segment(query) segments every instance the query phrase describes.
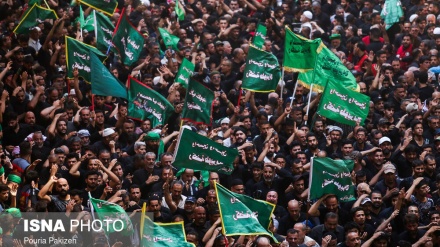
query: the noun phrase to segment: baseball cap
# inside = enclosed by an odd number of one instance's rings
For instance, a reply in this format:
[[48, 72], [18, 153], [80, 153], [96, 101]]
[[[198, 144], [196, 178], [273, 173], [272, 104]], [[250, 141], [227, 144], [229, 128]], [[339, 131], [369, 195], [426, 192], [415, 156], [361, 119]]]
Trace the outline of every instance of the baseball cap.
[[80, 138], [86, 136], [90, 136], [90, 134], [88, 130], [86, 129], [83, 129], [79, 130], [77, 134], [78, 134], [78, 138], [79, 136]]
[[222, 41], [218, 40], [215, 42], [215, 46], [221, 45], [222, 47], [224, 44]]
[[412, 111], [417, 111], [418, 109], [418, 105], [415, 103], [409, 103], [406, 107], [406, 112], [409, 113], [414, 112]]
[[379, 145], [380, 145], [385, 142], [390, 142], [391, 144], [391, 142], [390, 138], [386, 137], [383, 137], [379, 139]]
[[226, 117], [227, 118], [225, 118], [221, 120], [221, 124], [229, 124], [230, 123], [230, 119]]
[[394, 165], [390, 164], [385, 164], [384, 167], [384, 174], [391, 173], [395, 173], [396, 171], [396, 169]]
[[381, 118], [380, 120], [379, 118], [378, 125], [382, 125], [386, 124], [391, 125], [391, 124], [387, 119], [383, 118]]
[[369, 202], [372, 203], [371, 199], [367, 197], [365, 198], [361, 201], [361, 205], [363, 205]]
[[185, 202], [189, 202], [196, 203], [197, 200], [196, 199], [194, 196], [188, 196], [185, 201]]
[[115, 133], [115, 131], [111, 128], [108, 128], [104, 129], [104, 130], [102, 134], [103, 137], [106, 137], [111, 135]]

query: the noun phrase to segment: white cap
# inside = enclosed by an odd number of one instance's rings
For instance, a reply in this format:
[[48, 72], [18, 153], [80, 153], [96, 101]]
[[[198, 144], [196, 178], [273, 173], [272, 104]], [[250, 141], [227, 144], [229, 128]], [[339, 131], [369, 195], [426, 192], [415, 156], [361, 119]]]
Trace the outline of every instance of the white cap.
[[417, 111], [418, 109], [418, 105], [415, 103], [409, 103], [406, 107], [406, 112], [409, 113], [414, 112], [412, 111]]
[[418, 18], [418, 15], [416, 14], [414, 14], [410, 16], [409, 21], [412, 22], [417, 18]]
[[160, 82], [160, 76], [157, 76], [153, 78], [153, 84], [156, 85]]
[[39, 32], [42, 30], [40, 28], [36, 26], [37, 27], [34, 27], [30, 30], [37, 30]]
[[379, 145], [380, 145], [385, 142], [390, 142], [391, 144], [391, 142], [390, 138], [386, 137], [383, 137], [379, 139]]
[[104, 130], [102, 134], [103, 137], [106, 137], [111, 135], [116, 132], [111, 128], [107, 128], [105, 129]]
[[230, 120], [230, 119], [226, 117], [227, 118], [225, 118], [221, 120], [221, 124], [229, 124]]
[[304, 11], [303, 14], [306, 18], [311, 19], [309, 20], [313, 19], [313, 14], [309, 11]]
[[440, 27], [436, 27], [433, 31], [433, 34], [438, 35], [440, 34]]
[[76, 95], [75, 89], [71, 89], [69, 93], [69, 95]]

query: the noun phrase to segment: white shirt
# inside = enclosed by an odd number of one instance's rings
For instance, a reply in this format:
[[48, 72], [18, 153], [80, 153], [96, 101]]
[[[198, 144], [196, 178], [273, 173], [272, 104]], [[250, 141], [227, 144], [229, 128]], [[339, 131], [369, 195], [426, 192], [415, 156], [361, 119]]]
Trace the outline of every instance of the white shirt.
[[[185, 199], [186, 201], [186, 196], [182, 195], [181, 194], [181, 199], [178, 204], [177, 207], [183, 209], [184, 209]], [[169, 209], [169, 207], [167, 203], [166, 202], [165, 197], [163, 197], [162, 200], [162, 204], [161, 206]]]

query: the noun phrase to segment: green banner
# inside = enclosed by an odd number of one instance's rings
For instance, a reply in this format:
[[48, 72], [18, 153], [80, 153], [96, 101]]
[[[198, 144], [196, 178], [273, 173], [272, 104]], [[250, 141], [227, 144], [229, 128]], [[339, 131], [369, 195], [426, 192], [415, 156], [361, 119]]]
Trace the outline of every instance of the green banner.
[[95, 212], [99, 219], [103, 222], [102, 224], [106, 234], [114, 233], [115, 232], [119, 232], [123, 235], [128, 236], [133, 235], [134, 231], [133, 225], [130, 218], [123, 208], [117, 204], [106, 201], [92, 198], [89, 193], [91, 203]]
[[110, 47], [114, 47], [112, 40], [113, 34], [115, 27], [109, 18], [103, 14], [98, 11], [93, 11], [95, 12], [96, 20], [96, 31], [97, 37], [96, 39], [97, 49], [103, 51], [107, 52], [109, 48]]
[[245, 195], [235, 193], [228, 190], [218, 183], [215, 183], [215, 187], [222, 223], [222, 228], [223, 234], [227, 236], [246, 235], [267, 235], [273, 238], [277, 242], [268, 229], [271, 221], [271, 216], [275, 208], [275, 205], [265, 201], [257, 200]]
[[186, 236], [183, 222], [167, 223], [156, 223], [152, 221], [149, 217], [145, 216], [144, 219], [144, 225], [142, 231], [141, 247], [175, 247], [179, 246], [184, 247], [194, 247], [194, 245], [190, 243], [186, 242]]
[[110, 16], [112, 16], [114, 13], [116, 9], [118, 4], [117, 0], [77, 0], [77, 1], [90, 7], [97, 10], [102, 12]]
[[184, 87], [187, 88], [188, 86], [189, 80], [193, 73], [194, 73], [195, 65], [187, 59], [185, 58], [183, 58], [182, 62], [179, 68], [178, 72], [174, 81], [180, 84]]
[[254, 37], [253, 42], [254, 46], [255, 46], [260, 49], [262, 48], [266, 39], [267, 31], [267, 30], [266, 26], [262, 25], [263, 24], [258, 24]]
[[354, 165], [354, 160], [335, 160], [326, 157], [324, 158], [312, 158], [309, 181], [309, 200], [314, 200], [319, 198], [326, 194], [335, 194], [341, 202], [346, 202], [355, 200], [354, 194], [354, 187], [352, 184], [351, 175]]
[[305, 72], [309, 70], [313, 70], [315, 66], [315, 61], [317, 53], [317, 50], [321, 42], [321, 39], [311, 40], [307, 39], [294, 33], [287, 27], [285, 29], [285, 38], [284, 59], [283, 64], [285, 71], [301, 72]]
[[[94, 19], [93, 12], [95, 11], [97, 10], [92, 10], [94, 11], [85, 18], [84, 23], [82, 28], [84, 29], [82, 30], [88, 30], [86, 31], [90, 32], [94, 31], [95, 28], [94, 23]], [[98, 13], [100, 13], [99, 11]]]
[[370, 97], [365, 95], [346, 88], [339, 85], [331, 81], [329, 81], [323, 93], [318, 109], [317, 113], [335, 121], [341, 123], [353, 126], [354, 127], [358, 121], [362, 126], [367, 116], [369, 111], [369, 107]]
[[127, 84], [128, 92], [128, 116], [132, 118], [137, 119], [142, 121], [148, 118], [151, 122], [152, 128], [156, 127], [158, 125], [164, 125], [170, 115], [174, 112], [174, 108], [169, 102], [169, 101], [157, 92], [130, 76], [128, 79], [128, 86]]
[[171, 34], [166, 30], [162, 28], [159, 28], [159, 31], [163, 41], [167, 49], [171, 48], [177, 51], [179, 50], [177, 46], [178, 42], [179, 42], [180, 38]]
[[113, 37], [112, 41], [119, 53], [121, 60], [124, 65], [131, 66], [133, 63], [137, 62], [139, 58], [142, 51], [144, 42], [144, 38], [142, 34], [138, 32], [136, 28], [131, 25], [124, 11], [120, 18]]
[[183, 21], [185, 18], [185, 12], [181, 5], [179, 4], [179, 0], [176, 0], [175, 3], [175, 12], [177, 16], [179, 21]]
[[91, 51], [95, 53], [101, 61], [104, 61], [107, 57], [94, 47], [81, 42], [71, 37], [65, 36], [65, 46], [67, 69], [67, 78], [73, 78], [73, 74], [74, 68], [78, 68], [79, 76], [83, 78], [87, 82], [91, 82], [91, 67], [90, 69], [91, 64], [89, 52]]
[[228, 148], [204, 136], [198, 134], [185, 127], [181, 129], [181, 133], [177, 145], [174, 157], [173, 166], [180, 168], [187, 168], [197, 170], [213, 171], [227, 174], [231, 174], [233, 170], [233, 161], [238, 155], [238, 150], [234, 148]]
[[127, 90], [125, 86], [116, 78], [113, 75], [102, 63], [96, 55], [92, 52], [90, 52], [91, 64], [91, 83], [92, 93], [96, 95], [108, 96], [112, 96], [127, 99]]
[[259, 49], [250, 45], [247, 57], [246, 63], [243, 74], [242, 84], [242, 88], [250, 91], [259, 92], [271, 92], [275, 91], [281, 76], [281, 73], [277, 58], [273, 54]]
[[[300, 73], [298, 77], [298, 81], [306, 87], [309, 88], [313, 82], [313, 91], [322, 92], [326, 85], [327, 80], [331, 81], [339, 85], [359, 92], [359, 87], [353, 75], [334, 53], [330, 50], [321, 42], [320, 48], [318, 48], [318, 55], [315, 69], [304, 73]], [[314, 82], [313, 80], [313, 73], [316, 73]]]
[[58, 19], [58, 18], [55, 11], [51, 9], [44, 8], [36, 4], [35, 4], [30, 8], [28, 8], [22, 16], [22, 17], [19, 23], [13, 31], [14, 33], [21, 34], [28, 34], [31, 28], [36, 27], [39, 23], [39, 21], [43, 21], [47, 19]]
[[212, 104], [215, 97], [214, 92], [206, 87], [202, 84], [191, 79], [186, 92], [185, 102], [182, 113], [182, 119], [189, 120], [198, 123], [204, 123], [210, 125], [212, 120], [211, 116]]

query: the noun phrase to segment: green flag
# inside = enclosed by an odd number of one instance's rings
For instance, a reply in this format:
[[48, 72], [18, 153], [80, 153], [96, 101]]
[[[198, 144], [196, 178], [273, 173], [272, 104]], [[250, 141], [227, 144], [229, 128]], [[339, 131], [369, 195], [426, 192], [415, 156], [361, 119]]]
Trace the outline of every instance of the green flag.
[[112, 41], [119, 53], [121, 60], [124, 65], [130, 66], [134, 63], [137, 62], [143, 49], [144, 39], [143, 35], [136, 30], [130, 22], [124, 11], [121, 15], [116, 28], [114, 34]]
[[[304, 73], [300, 73], [298, 77], [298, 81], [306, 87], [309, 88], [313, 82], [313, 91], [322, 92], [326, 85], [327, 80], [334, 82], [340, 86], [348, 88], [352, 90], [359, 91], [359, 87], [353, 75], [334, 53], [330, 50], [322, 43], [318, 49], [318, 54], [315, 69], [308, 71]], [[313, 81], [314, 73], [316, 73]]]
[[98, 11], [94, 10], [94, 14], [88, 16], [93, 18], [93, 25], [92, 23], [93, 29], [91, 30], [95, 30], [96, 36], [96, 42], [97, 48], [98, 50], [107, 52], [108, 48], [110, 47], [114, 47], [112, 40], [113, 34], [115, 27], [109, 18], [105, 15]]
[[182, 10], [182, 6], [179, 4], [179, 0], [176, 0], [175, 3], [175, 12], [177, 16], [179, 21], [183, 21], [185, 18], [185, 12], [183, 8]]
[[97, 10], [102, 12], [110, 16], [112, 16], [117, 8], [118, 2], [117, 0], [77, 0], [77, 1], [90, 7]]
[[85, 25], [85, 22], [84, 13], [82, 8], [81, 5], [79, 6], [80, 10], [79, 20], [78, 20], [80, 24], [80, 26], [82, 29]]
[[19, 34], [28, 34], [31, 28], [32, 28], [38, 25], [40, 21], [43, 21], [47, 19], [58, 19], [58, 18], [55, 11], [50, 9], [44, 8], [35, 4], [30, 8], [28, 8], [22, 16], [19, 23], [16, 27], [13, 32]]
[[177, 51], [179, 50], [177, 46], [178, 42], [179, 42], [180, 38], [171, 34], [166, 30], [162, 28], [159, 28], [159, 31], [165, 45], [167, 49], [171, 48]]
[[[94, 18], [93, 14], [89, 14], [85, 19], [84, 21], [83, 30], [88, 30], [86, 31], [90, 32], [94, 31], [95, 27]], [[94, 9], [92, 13], [96, 11]]]
[[231, 174], [233, 170], [233, 161], [238, 155], [238, 150], [234, 148], [228, 148], [204, 136], [198, 134], [185, 127], [186, 128], [181, 128], [181, 133], [177, 144], [173, 162], [173, 166], [180, 168], [187, 168], [197, 170], [213, 171], [227, 174]]
[[319, 198], [326, 194], [335, 194], [341, 202], [346, 202], [355, 200], [354, 193], [354, 187], [352, 184], [351, 175], [354, 165], [354, 160], [335, 160], [325, 157], [323, 158], [312, 158], [309, 179], [309, 200], [314, 200]]
[[198, 123], [204, 123], [210, 125], [212, 120], [211, 116], [212, 104], [215, 97], [214, 92], [198, 82], [191, 79], [186, 92], [185, 102], [182, 113], [182, 119], [189, 120]]
[[358, 122], [362, 125], [369, 112], [369, 107], [370, 97], [365, 95], [346, 88], [339, 85], [332, 81], [329, 81], [323, 93], [318, 109], [317, 113], [335, 121], [341, 123], [353, 126]]
[[262, 25], [263, 24], [258, 24], [256, 31], [254, 36], [253, 43], [257, 48], [261, 49], [264, 44], [266, 38], [267, 30], [266, 26]]
[[125, 236], [129, 236], [133, 234], [134, 230], [133, 225], [130, 218], [123, 208], [117, 204], [106, 201], [92, 198], [89, 193], [91, 203], [95, 212], [102, 223], [103, 228], [106, 234], [114, 233], [116, 232], [120, 233]]
[[285, 40], [284, 57], [283, 66], [286, 71], [301, 72], [305, 72], [314, 69], [315, 65], [315, 61], [317, 53], [317, 50], [321, 42], [320, 39], [313, 40], [309, 40], [292, 32], [287, 26], [285, 29]]
[[385, 1], [384, 6], [382, 9], [381, 16], [384, 21], [385, 25], [386, 25], [385, 28], [388, 29], [394, 24], [400, 22], [400, 18], [404, 15], [402, 8], [402, 4], [400, 0], [389, 0]]
[[277, 58], [272, 54], [254, 47], [250, 45], [247, 57], [246, 63], [243, 74], [244, 74], [242, 82], [242, 88], [250, 91], [259, 92], [271, 92], [275, 91], [281, 76], [281, 73]]
[[232, 192], [228, 190], [218, 183], [215, 183], [216, 194], [222, 221], [222, 231], [225, 236], [248, 235], [267, 235], [272, 237], [277, 243], [277, 241], [268, 230], [272, 218], [271, 217], [276, 206], [268, 202], [254, 199], [248, 196]]
[[158, 125], [164, 125], [170, 115], [174, 112], [174, 108], [169, 101], [157, 92], [130, 76], [128, 79], [128, 86], [127, 84], [128, 92], [128, 116], [135, 119], [141, 120], [150, 119], [151, 121], [152, 129]]
[[167, 223], [156, 223], [152, 221], [149, 217], [145, 216], [144, 219], [144, 223], [142, 231], [141, 247], [194, 247], [194, 245], [190, 243], [186, 242], [186, 236], [183, 222]]
[[78, 68], [79, 76], [83, 78], [86, 82], [90, 82], [91, 80], [90, 56], [89, 53], [91, 51], [95, 53], [101, 61], [104, 61], [107, 57], [94, 47], [81, 42], [71, 37], [65, 36], [65, 46], [67, 69], [67, 78], [73, 78], [73, 71], [75, 67]]
[[194, 73], [195, 65], [187, 59], [185, 58], [184, 57], [180, 66], [177, 74], [174, 81], [180, 84], [185, 88], [187, 88], [189, 80], [193, 73]]
[[92, 93], [98, 95], [119, 97], [122, 98], [127, 99], [127, 90], [125, 86], [116, 78], [113, 75], [102, 63], [99, 59], [94, 53], [95, 52], [90, 51], [91, 65], [91, 83]]

